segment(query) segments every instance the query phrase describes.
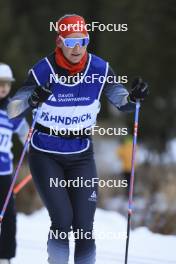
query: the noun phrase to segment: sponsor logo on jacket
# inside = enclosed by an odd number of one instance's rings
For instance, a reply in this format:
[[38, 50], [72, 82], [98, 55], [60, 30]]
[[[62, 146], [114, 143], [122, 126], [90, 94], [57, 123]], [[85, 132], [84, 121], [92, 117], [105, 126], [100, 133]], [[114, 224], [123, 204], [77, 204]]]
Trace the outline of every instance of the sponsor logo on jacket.
[[88, 113], [78, 116], [73, 116], [73, 117], [57, 115], [52, 115], [48, 112], [44, 112], [44, 110], [41, 115], [41, 119], [47, 122], [50, 121], [50, 122], [53, 121], [56, 123], [60, 123], [66, 125], [74, 124], [78, 124], [86, 121], [91, 119], [91, 115], [92, 114]]

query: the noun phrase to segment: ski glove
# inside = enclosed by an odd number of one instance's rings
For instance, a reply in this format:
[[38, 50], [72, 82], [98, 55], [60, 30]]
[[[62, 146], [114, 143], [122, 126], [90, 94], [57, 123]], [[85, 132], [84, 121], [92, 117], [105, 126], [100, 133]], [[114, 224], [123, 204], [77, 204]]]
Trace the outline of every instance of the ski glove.
[[149, 94], [148, 84], [147, 83], [143, 81], [141, 77], [137, 77], [139, 78], [135, 78], [132, 83], [131, 87], [131, 91], [129, 95], [130, 100], [135, 102], [137, 100], [141, 100], [143, 101]]
[[37, 86], [34, 90], [32, 94], [29, 98], [28, 101], [29, 105], [33, 108], [37, 108], [39, 104], [44, 102], [52, 93], [50, 86], [50, 84], [48, 83], [44, 86]]

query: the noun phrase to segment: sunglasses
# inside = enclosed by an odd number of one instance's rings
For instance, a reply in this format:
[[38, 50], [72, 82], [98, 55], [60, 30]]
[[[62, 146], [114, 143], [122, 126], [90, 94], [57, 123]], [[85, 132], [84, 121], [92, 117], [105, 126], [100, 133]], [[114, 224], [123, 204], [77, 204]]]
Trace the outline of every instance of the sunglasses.
[[72, 48], [74, 48], [77, 44], [81, 47], [85, 47], [86, 46], [89, 44], [89, 37], [79, 38], [64, 38], [61, 36], [59, 36], [62, 41], [63, 42], [65, 47]]

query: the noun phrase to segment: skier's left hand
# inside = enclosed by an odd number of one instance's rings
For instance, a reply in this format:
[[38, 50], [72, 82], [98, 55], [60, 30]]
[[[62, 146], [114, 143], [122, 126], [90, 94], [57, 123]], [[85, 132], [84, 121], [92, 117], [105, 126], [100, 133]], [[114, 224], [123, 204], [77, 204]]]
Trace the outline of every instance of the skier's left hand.
[[143, 81], [141, 77], [138, 77], [134, 79], [131, 86], [131, 91], [129, 95], [131, 101], [141, 100], [143, 101], [149, 94], [149, 90], [148, 85], [147, 83]]

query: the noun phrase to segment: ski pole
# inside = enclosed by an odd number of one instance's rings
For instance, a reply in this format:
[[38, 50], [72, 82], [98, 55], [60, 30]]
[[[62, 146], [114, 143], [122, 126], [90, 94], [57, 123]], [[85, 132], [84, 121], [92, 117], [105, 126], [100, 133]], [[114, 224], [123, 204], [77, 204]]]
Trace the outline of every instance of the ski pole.
[[135, 161], [136, 151], [137, 138], [138, 130], [138, 122], [139, 116], [140, 102], [138, 99], [136, 103], [135, 116], [134, 126], [133, 139], [132, 157], [131, 165], [131, 169], [130, 184], [129, 195], [128, 208], [128, 212], [127, 229], [126, 245], [125, 256], [125, 264], [129, 263], [128, 262], [128, 255], [129, 241], [131, 225], [131, 219], [133, 211], [133, 199], [134, 181]]
[[0, 214], [0, 234], [1, 232], [1, 227], [4, 216], [6, 210], [11, 196], [13, 191], [14, 186], [18, 176], [23, 160], [28, 147], [29, 143], [31, 139], [34, 128], [37, 120], [40, 113], [40, 109], [39, 111], [38, 109], [34, 117], [31, 128], [29, 130], [28, 135], [26, 139], [22, 153], [18, 164], [15, 171], [14, 172], [12, 179], [12, 183], [11, 184], [5, 200], [5, 202], [3, 206], [2, 210]]
[[17, 192], [18, 194], [20, 190], [32, 179], [32, 175], [30, 174], [28, 175], [23, 179], [14, 187], [13, 192], [16, 196]]

